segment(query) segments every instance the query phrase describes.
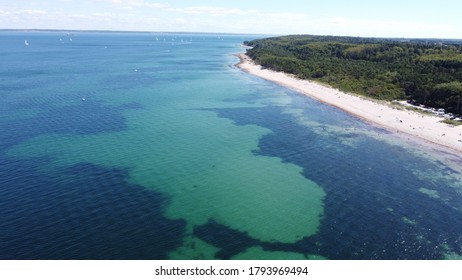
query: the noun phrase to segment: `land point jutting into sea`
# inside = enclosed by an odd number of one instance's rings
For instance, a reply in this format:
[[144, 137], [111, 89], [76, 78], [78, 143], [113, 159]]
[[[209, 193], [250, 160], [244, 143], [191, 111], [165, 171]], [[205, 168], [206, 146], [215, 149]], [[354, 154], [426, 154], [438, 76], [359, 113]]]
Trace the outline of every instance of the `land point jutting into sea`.
[[[461, 49], [459, 42], [412, 41], [408, 42], [318, 37], [284, 37], [268, 39], [258, 35], [174, 33], [4, 31], [0, 33], [2, 67], [0, 73], [0, 259], [309, 259], [418, 259], [457, 259], [462, 257], [462, 162], [460, 134], [457, 117], [460, 113]], [[406, 100], [454, 114], [446, 124], [443, 117], [423, 114], [400, 104]], [[244, 42], [253, 49], [242, 48]]]

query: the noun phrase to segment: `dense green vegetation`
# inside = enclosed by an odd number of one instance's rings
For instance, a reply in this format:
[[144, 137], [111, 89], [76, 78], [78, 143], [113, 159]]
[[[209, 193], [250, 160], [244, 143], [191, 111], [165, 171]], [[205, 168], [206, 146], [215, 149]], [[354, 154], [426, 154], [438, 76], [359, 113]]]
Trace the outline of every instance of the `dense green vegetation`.
[[317, 80], [338, 88], [344, 91], [353, 92], [378, 99], [392, 100], [397, 99], [409, 99], [421, 104], [436, 108], [443, 108], [448, 112], [460, 114], [462, 110], [462, 41], [410, 40], [401, 40], [347, 37], [295, 35], [254, 40], [244, 44], [254, 47], [247, 51], [248, 55], [263, 67], [294, 74], [300, 78]]

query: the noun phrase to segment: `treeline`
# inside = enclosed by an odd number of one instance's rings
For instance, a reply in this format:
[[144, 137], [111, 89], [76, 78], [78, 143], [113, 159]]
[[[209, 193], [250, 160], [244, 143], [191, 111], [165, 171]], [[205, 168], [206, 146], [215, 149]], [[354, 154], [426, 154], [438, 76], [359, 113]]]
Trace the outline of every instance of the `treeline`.
[[443, 108], [448, 112], [462, 114], [462, 41], [407, 40], [346, 37], [295, 35], [246, 41], [245, 44], [254, 47], [247, 50], [247, 54], [259, 64], [264, 67], [293, 74], [303, 79], [311, 79], [323, 82], [345, 91], [352, 92], [378, 99], [392, 100], [399, 99], [413, 100], [418, 103], [436, 108]]

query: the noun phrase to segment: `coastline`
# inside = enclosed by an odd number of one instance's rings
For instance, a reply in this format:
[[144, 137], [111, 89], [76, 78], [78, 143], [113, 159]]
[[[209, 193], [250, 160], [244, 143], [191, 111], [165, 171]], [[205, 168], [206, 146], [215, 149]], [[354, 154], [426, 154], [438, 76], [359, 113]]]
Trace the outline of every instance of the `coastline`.
[[338, 108], [365, 121], [369, 122], [384, 128], [392, 132], [404, 133], [432, 143], [440, 145], [451, 149], [460, 153], [462, 152], [462, 126], [452, 126], [441, 122], [444, 118], [424, 114], [402, 108], [403, 109], [397, 109], [389, 102], [368, 99], [357, 95], [349, 94], [333, 88], [312, 81], [299, 79], [292, 75], [267, 69], [263, 69], [260, 65], [255, 64], [246, 54], [238, 54], [237, 56], [241, 61], [235, 65], [240, 69], [248, 73], [273, 82], [296, 91], [299, 93], [315, 99], [321, 102]]

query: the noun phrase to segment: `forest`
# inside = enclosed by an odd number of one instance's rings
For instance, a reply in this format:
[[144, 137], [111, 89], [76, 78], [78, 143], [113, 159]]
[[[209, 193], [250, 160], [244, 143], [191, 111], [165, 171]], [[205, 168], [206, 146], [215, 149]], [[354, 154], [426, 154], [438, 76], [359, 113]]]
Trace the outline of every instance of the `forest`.
[[412, 103], [419, 104], [435, 108], [442, 108], [449, 112], [456, 114], [462, 114], [462, 40], [391, 39], [325, 36], [299, 35], [292, 35], [247, 41], [243, 43], [251, 47], [247, 51], [247, 55], [263, 67], [278, 71], [282, 71], [293, 74], [300, 78], [314, 80], [328, 84], [343, 91], [356, 93], [377, 99], [388, 100], [408, 100]]

